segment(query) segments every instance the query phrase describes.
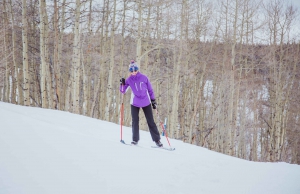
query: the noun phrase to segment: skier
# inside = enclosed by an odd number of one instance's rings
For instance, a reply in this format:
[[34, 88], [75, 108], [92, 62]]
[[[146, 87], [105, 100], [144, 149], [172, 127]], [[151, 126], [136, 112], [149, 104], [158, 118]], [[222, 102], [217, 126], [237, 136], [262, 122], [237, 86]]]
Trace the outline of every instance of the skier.
[[133, 135], [131, 144], [137, 145], [139, 140], [139, 112], [140, 108], [142, 108], [147, 121], [147, 122], [152, 139], [158, 147], [163, 147], [163, 145], [160, 141], [160, 134], [154, 121], [151, 105], [152, 105], [153, 109], [156, 109], [156, 104], [154, 92], [150, 81], [147, 76], [139, 72], [138, 64], [133, 60], [131, 60], [129, 67], [130, 76], [125, 80], [125, 78], [120, 78], [120, 92], [125, 94], [129, 86], [132, 91], [131, 96], [131, 100], [130, 105], [131, 103], [132, 126], [132, 131]]

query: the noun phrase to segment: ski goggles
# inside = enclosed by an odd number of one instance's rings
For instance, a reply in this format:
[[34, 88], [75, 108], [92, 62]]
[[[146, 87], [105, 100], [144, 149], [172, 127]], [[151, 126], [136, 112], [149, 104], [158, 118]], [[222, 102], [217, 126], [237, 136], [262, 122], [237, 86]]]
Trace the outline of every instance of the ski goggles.
[[129, 69], [130, 72], [137, 72], [138, 71], [138, 67], [136, 66], [131, 66]]

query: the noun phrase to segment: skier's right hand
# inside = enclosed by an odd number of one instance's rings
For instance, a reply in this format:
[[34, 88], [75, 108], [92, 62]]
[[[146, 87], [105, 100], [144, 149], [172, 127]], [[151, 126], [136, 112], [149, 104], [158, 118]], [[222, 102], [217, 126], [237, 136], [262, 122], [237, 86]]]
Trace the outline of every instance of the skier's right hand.
[[154, 110], [155, 108], [156, 110], [157, 104], [155, 100], [154, 98], [152, 101], [151, 99], [151, 103]]
[[125, 79], [123, 78], [120, 79], [120, 84], [123, 85], [125, 85]]

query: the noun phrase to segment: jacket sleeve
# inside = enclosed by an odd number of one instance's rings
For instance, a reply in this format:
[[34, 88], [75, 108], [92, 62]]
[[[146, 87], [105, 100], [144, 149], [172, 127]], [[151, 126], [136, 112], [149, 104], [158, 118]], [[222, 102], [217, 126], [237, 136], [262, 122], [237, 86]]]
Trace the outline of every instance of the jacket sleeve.
[[151, 100], [155, 100], [155, 96], [151, 83], [149, 79], [147, 77], [147, 89]]
[[120, 92], [124, 94], [125, 94], [129, 85], [127, 82], [127, 79], [125, 82], [125, 85], [121, 85], [120, 83]]

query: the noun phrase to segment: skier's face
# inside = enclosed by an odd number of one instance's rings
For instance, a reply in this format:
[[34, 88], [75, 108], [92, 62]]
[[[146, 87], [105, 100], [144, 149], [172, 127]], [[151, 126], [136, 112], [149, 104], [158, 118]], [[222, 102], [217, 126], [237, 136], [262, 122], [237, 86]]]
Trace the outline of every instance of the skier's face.
[[136, 75], [138, 71], [134, 71], [130, 72], [131, 75], [134, 76]]

